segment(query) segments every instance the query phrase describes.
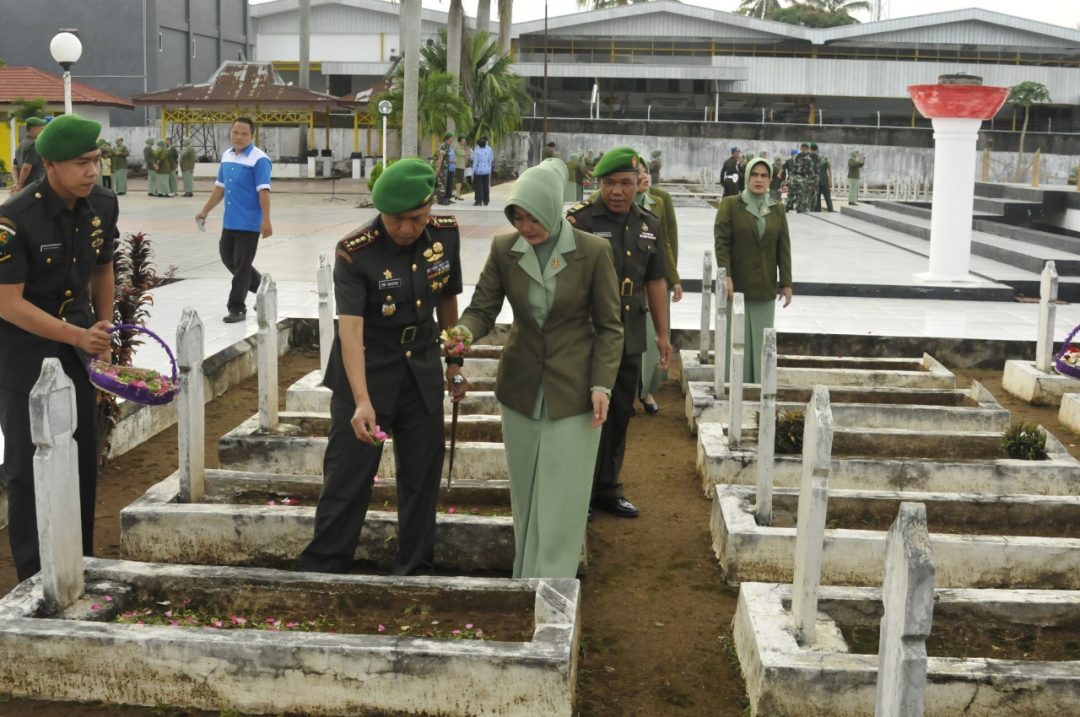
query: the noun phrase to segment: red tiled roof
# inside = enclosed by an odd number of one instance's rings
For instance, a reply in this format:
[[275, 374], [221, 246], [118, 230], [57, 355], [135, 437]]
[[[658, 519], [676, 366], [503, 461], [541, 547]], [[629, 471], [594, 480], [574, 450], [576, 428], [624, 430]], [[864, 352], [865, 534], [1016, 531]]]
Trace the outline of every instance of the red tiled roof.
[[[12, 104], [17, 98], [30, 99], [44, 98], [49, 105], [64, 105], [63, 77], [32, 67], [0, 67], [0, 104]], [[133, 109], [134, 105], [128, 100], [73, 80], [72, 85], [72, 101], [74, 105], [100, 105], [128, 109]]]
[[270, 63], [238, 62], [225, 62], [207, 84], [181, 85], [174, 88], [135, 96], [132, 98], [136, 105], [242, 106], [259, 105], [265, 109], [301, 106], [329, 109], [338, 107], [341, 103], [336, 96], [304, 89], [284, 83]]

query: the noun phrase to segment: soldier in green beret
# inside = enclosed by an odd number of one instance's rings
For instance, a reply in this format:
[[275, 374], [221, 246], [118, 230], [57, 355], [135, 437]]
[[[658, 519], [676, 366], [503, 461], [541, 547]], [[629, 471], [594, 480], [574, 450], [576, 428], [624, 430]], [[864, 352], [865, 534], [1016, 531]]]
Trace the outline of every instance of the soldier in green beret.
[[84, 361], [95, 356], [111, 363], [110, 334], [114, 295], [113, 254], [117, 236], [118, 201], [112, 191], [95, 185], [99, 171], [98, 124], [70, 113], [53, 120], [38, 136], [36, 145], [47, 175], [31, 183], [0, 206], [0, 427], [5, 441], [4, 467], [8, 482], [8, 531], [18, 580], [25, 580], [40, 570], [33, 465], [35, 451], [30, 432], [29, 392], [41, 373], [44, 358], [57, 358], [75, 387], [79, 492], [81, 519], [83, 555], [92, 555], [97, 471], [96, 409], [95, 392], [88, 379]]
[[624, 330], [624, 351], [615, 386], [612, 393], [608, 419], [603, 428], [594, 477], [592, 506], [621, 517], [636, 517], [639, 511], [625, 496], [618, 479], [625, 450], [626, 434], [641, 374], [641, 358], [646, 342], [645, 316], [649, 313], [656, 332], [659, 352], [658, 368], [666, 369], [672, 353], [665, 307], [667, 303], [666, 265], [660, 223], [656, 216], [635, 204], [641, 162], [636, 151], [627, 146], [605, 152], [597, 162], [592, 174], [601, 182], [599, 196], [570, 208], [567, 220], [577, 228], [606, 239], [612, 244], [616, 272], [619, 280]]
[[168, 165], [167, 184], [169, 197], [173, 197], [177, 195], [177, 177], [176, 173], [179, 165], [179, 152], [172, 143], [171, 138], [166, 138], [165, 143], [166, 157]]
[[661, 156], [663, 152], [659, 149], [654, 149], [651, 153], [651, 158], [648, 165], [649, 180], [652, 187], [658, 187], [660, 180], [660, 172], [662, 164]]
[[[429, 573], [433, 565], [436, 505], [444, 455], [443, 378], [439, 329], [451, 329], [458, 321], [457, 295], [462, 291], [459, 230], [455, 217], [431, 215], [436, 175], [431, 166], [416, 158], [405, 158], [390, 165], [375, 181], [371, 198], [379, 214], [371, 223], [349, 234], [337, 244], [334, 272], [335, 295], [339, 316], [338, 329], [323, 380], [332, 393], [329, 439], [324, 461], [324, 483], [316, 512], [314, 537], [299, 559], [300, 570], [341, 573], [349, 572], [363, 525], [382, 451], [380, 429], [393, 437], [397, 471], [398, 505], [398, 540], [393, 572], [398, 575]], [[465, 388], [452, 380], [461, 374], [461, 359], [448, 357], [445, 375], [455, 401], [464, 397]]]
[[193, 176], [196, 160], [196, 154], [195, 150], [187, 139], [182, 141], [182, 150], [179, 157], [180, 167], [183, 178], [184, 197], [193, 197]]
[[159, 191], [158, 168], [157, 159], [155, 149], [155, 140], [152, 138], [147, 138], [143, 152], [144, 164], [147, 172], [148, 184], [148, 194], [151, 196], [165, 196]]
[[112, 158], [112, 163], [114, 191], [118, 196], [126, 194], [127, 190], [127, 176], [129, 149], [124, 143], [122, 138], [117, 138], [113, 145]]
[[11, 192], [16, 192], [31, 183], [36, 181], [45, 175], [43, 163], [35, 147], [35, 139], [43, 130], [47, 124], [44, 119], [37, 117], [31, 117], [26, 122], [26, 135], [17, 148], [13, 164], [13, 178], [14, 182]]

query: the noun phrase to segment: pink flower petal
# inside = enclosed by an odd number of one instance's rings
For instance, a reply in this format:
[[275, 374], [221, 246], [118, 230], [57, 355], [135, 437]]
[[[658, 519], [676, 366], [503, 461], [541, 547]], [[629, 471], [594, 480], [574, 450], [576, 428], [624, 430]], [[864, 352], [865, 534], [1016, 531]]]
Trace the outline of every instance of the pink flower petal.
[[113, 598], [111, 596], [107, 595], [104, 596], [104, 601], [107, 602], [112, 602]]
[[452, 506], [451, 506], [447, 509], [447, 513], [452, 514], [456, 513], [457, 511], [456, 507]]
[[290, 629], [298, 627], [299, 623], [295, 622], [287, 622], [284, 626], [288, 629]]
[[234, 624], [239, 625], [243, 625], [247, 623], [247, 619], [241, 616], [231, 616], [230, 620]]
[[477, 630], [476, 628], [475, 635], [480, 638], [484, 634], [482, 629], [478, 628]]
[[95, 603], [90, 606], [91, 611], [92, 610], [99, 610], [101, 609], [101, 605]]
[[219, 628], [223, 627], [223, 621], [219, 620], [213, 620], [211, 624], [215, 627]]
[[465, 626], [466, 629], [473, 629], [474, 625], [475, 624], [469, 623], [468, 622]]
[[380, 634], [381, 633], [386, 631], [386, 626], [382, 624], [377, 625], [377, 630]]
[[452, 630], [451, 633], [453, 635], [461, 635], [462, 633], [463, 632], [459, 629], [454, 629], [456, 630]]

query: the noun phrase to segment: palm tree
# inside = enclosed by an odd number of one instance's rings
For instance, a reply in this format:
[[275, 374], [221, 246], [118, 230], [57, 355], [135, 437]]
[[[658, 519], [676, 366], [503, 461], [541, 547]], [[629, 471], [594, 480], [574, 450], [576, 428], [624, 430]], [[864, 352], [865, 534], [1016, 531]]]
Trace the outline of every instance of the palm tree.
[[[427, 136], [442, 135], [448, 118], [452, 119], [458, 127], [469, 128], [471, 110], [461, 97], [453, 76], [446, 72], [432, 69], [424, 62], [419, 69], [418, 95], [422, 100], [413, 132]], [[379, 101], [386, 99], [392, 103], [393, 110], [389, 117], [390, 123], [404, 122], [402, 109], [405, 97], [404, 69], [399, 67], [396, 73], [390, 90], [373, 98], [369, 105], [369, 117], [373, 121], [381, 118], [376, 108]], [[416, 154], [415, 149], [412, 153], [403, 152], [403, 157]]]
[[[472, 126], [466, 131], [464, 126], [461, 131], [473, 140], [485, 135], [495, 144], [518, 129], [523, 109], [531, 101], [521, 78], [512, 72], [512, 59], [500, 54], [497, 42], [485, 33], [474, 33], [466, 42], [462, 59], [461, 92], [472, 119]], [[446, 66], [447, 51], [445, 34], [440, 33], [440, 41], [422, 50], [422, 72], [442, 72]]]
[[401, 0], [403, 6], [402, 17], [402, 49], [404, 60], [403, 76], [401, 80], [403, 91], [401, 104], [394, 107], [402, 107], [401, 157], [413, 156], [417, 153], [418, 141], [417, 129], [419, 118], [418, 112], [421, 15], [421, 0]]
[[1052, 101], [1048, 88], [1039, 82], [1031, 81], [1025, 81], [1011, 88], [1007, 102], [1024, 108], [1024, 119], [1020, 137], [1015, 174], [1015, 179], [1019, 179], [1022, 173], [1022, 166], [1025, 138], [1029, 120], [1030, 106], [1035, 103], [1044, 103]]
[[512, 0], [498, 0], [499, 26], [499, 47], [501, 55], [506, 56], [510, 55], [511, 43], [512, 15]]
[[735, 12], [738, 14], [765, 19], [769, 19], [773, 14], [781, 9], [780, 0], [742, 0], [739, 7]]
[[478, 0], [476, 19], [476, 28], [477, 32], [490, 33], [490, 0]]
[[[445, 71], [451, 75], [455, 88], [461, 73], [461, 61], [464, 27], [464, 11], [461, 0], [450, 0], [446, 35], [447, 53], [447, 61], [444, 67]], [[453, 130], [456, 128], [456, 124], [449, 120], [447, 129]]]
[[805, 0], [805, 4], [825, 12], [831, 15], [839, 15], [844, 14], [850, 16], [852, 12], [859, 11], [872, 11], [872, 4], [867, 0]]

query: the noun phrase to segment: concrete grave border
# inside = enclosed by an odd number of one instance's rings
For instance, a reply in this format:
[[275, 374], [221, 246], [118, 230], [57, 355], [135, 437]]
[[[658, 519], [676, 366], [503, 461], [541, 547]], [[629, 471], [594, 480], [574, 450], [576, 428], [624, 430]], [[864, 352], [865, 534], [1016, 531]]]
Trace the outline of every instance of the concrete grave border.
[[343, 592], [358, 586], [384, 586], [389, 591], [433, 586], [446, 591], [535, 592], [535, 628], [531, 642], [489, 642], [321, 633], [213, 630], [131, 625], [32, 617], [43, 610], [43, 592], [38, 577], [26, 581], [0, 601], [0, 679], [11, 694], [39, 699], [96, 700], [114, 704], [179, 705], [211, 710], [233, 709], [253, 713], [301, 712], [321, 715], [384, 711], [396, 714], [499, 715], [518, 717], [570, 717], [573, 708], [580, 632], [580, 585], [576, 579], [513, 580], [442, 578], [404, 578], [303, 573], [257, 569], [165, 565], [86, 559], [86, 584], [133, 584], [177, 589], [202, 582], [298, 591], [308, 589]]

